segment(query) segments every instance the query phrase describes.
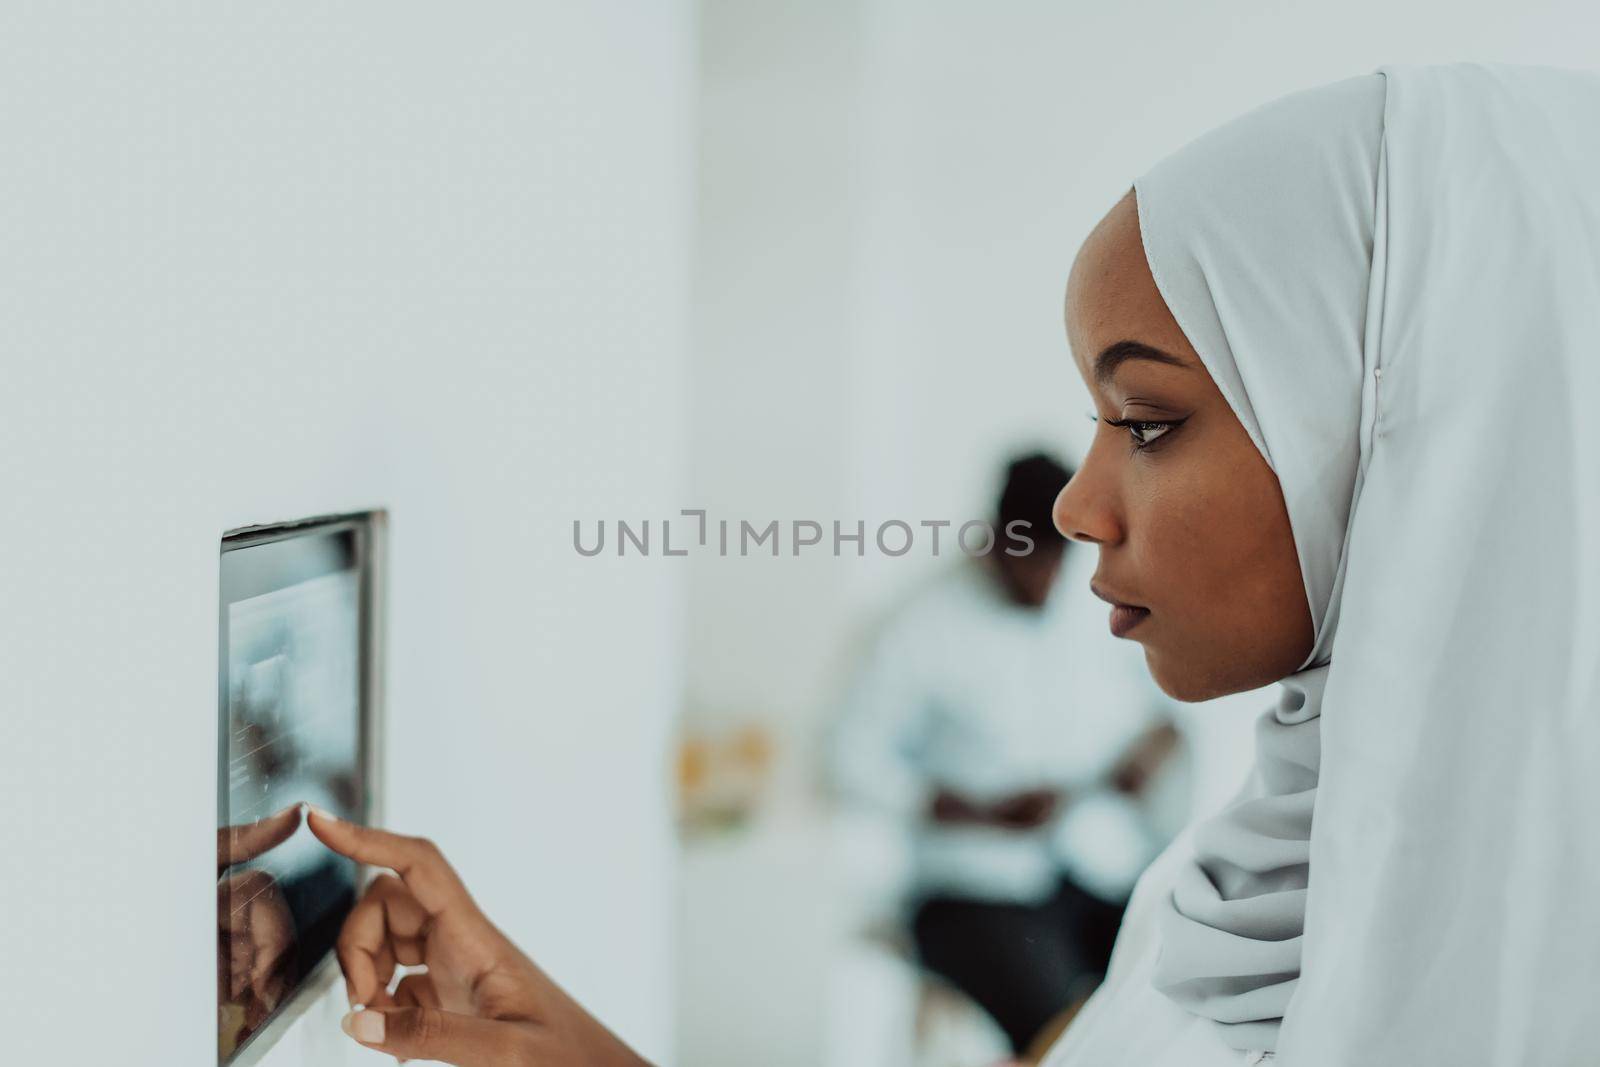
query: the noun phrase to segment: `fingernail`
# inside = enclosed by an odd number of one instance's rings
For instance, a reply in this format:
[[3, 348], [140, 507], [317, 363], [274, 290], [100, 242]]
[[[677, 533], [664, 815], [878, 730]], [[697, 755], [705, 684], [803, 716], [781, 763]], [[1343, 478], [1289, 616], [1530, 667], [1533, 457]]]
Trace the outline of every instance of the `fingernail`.
[[353, 1034], [358, 1040], [368, 1043], [382, 1043], [385, 1035], [385, 1021], [383, 1013], [371, 1011], [364, 1011], [356, 1014], [353, 1024]]
[[385, 1025], [382, 1013], [370, 1011], [354, 1011], [345, 1015], [341, 1020], [341, 1027], [348, 1034], [360, 1042], [371, 1044], [380, 1044], [384, 1039]]
[[337, 817], [323, 808], [318, 806], [307, 804], [306, 806], [308, 811], [323, 819], [330, 821], [337, 821]]

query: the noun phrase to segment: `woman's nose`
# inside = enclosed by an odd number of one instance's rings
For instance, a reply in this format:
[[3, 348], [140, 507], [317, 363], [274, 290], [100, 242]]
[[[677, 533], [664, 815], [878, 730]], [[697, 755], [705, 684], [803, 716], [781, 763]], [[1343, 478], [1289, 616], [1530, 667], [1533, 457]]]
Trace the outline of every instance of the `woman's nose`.
[[1059, 493], [1054, 504], [1052, 516], [1058, 531], [1070, 540], [1093, 544], [1115, 544], [1122, 540], [1123, 530], [1114, 507], [1114, 497], [1103, 484], [1097, 484], [1097, 472], [1092, 469], [1090, 462], [1086, 462]]

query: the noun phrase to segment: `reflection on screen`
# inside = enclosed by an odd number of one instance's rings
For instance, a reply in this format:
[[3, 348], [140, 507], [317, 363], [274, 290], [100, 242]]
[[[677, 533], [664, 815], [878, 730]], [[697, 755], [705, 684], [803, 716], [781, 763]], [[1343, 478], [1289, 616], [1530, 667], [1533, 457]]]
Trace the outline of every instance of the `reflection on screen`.
[[226, 1062], [284, 1003], [331, 947], [355, 897], [356, 866], [324, 848], [303, 824], [302, 804], [321, 806], [344, 817], [364, 821], [361, 761], [363, 606], [359, 529], [309, 535], [224, 551], [222, 567], [219, 790], [218, 879], [218, 1063]]

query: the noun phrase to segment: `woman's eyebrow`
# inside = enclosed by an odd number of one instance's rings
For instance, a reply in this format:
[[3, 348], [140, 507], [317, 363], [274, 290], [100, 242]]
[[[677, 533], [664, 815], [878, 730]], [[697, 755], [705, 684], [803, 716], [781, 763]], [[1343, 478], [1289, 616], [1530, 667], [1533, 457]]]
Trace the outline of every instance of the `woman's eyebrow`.
[[1163, 350], [1134, 340], [1120, 340], [1101, 350], [1094, 360], [1094, 375], [1097, 382], [1103, 385], [1108, 384], [1122, 364], [1131, 360], [1146, 360], [1188, 369], [1189, 363], [1179, 357]]

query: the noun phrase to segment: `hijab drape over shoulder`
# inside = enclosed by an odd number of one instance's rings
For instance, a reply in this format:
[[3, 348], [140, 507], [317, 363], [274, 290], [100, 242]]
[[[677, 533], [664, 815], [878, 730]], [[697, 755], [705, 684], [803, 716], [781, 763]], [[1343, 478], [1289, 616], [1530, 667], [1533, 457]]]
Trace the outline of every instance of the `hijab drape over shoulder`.
[[1258, 725], [1256, 774], [1234, 804], [1195, 832], [1195, 858], [1178, 876], [1165, 908], [1156, 985], [1189, 1010], [1215, 1020], [1235, 1048], [1275, 1050], [1292, 1067], [1369, 1063], [1582, 1064], [1600, 1052], [1600, 667], [1600, 418], [1589, 407], [1600, 402], [1600, 76], [1542, 69], [1464, 65], [1386, 70], [1280, 100], [1213, 132], [1160, 164], [1135, 184], [1146, 256], [1165, 301], [1281, 483], [1317, 632], [1314, 651]]

